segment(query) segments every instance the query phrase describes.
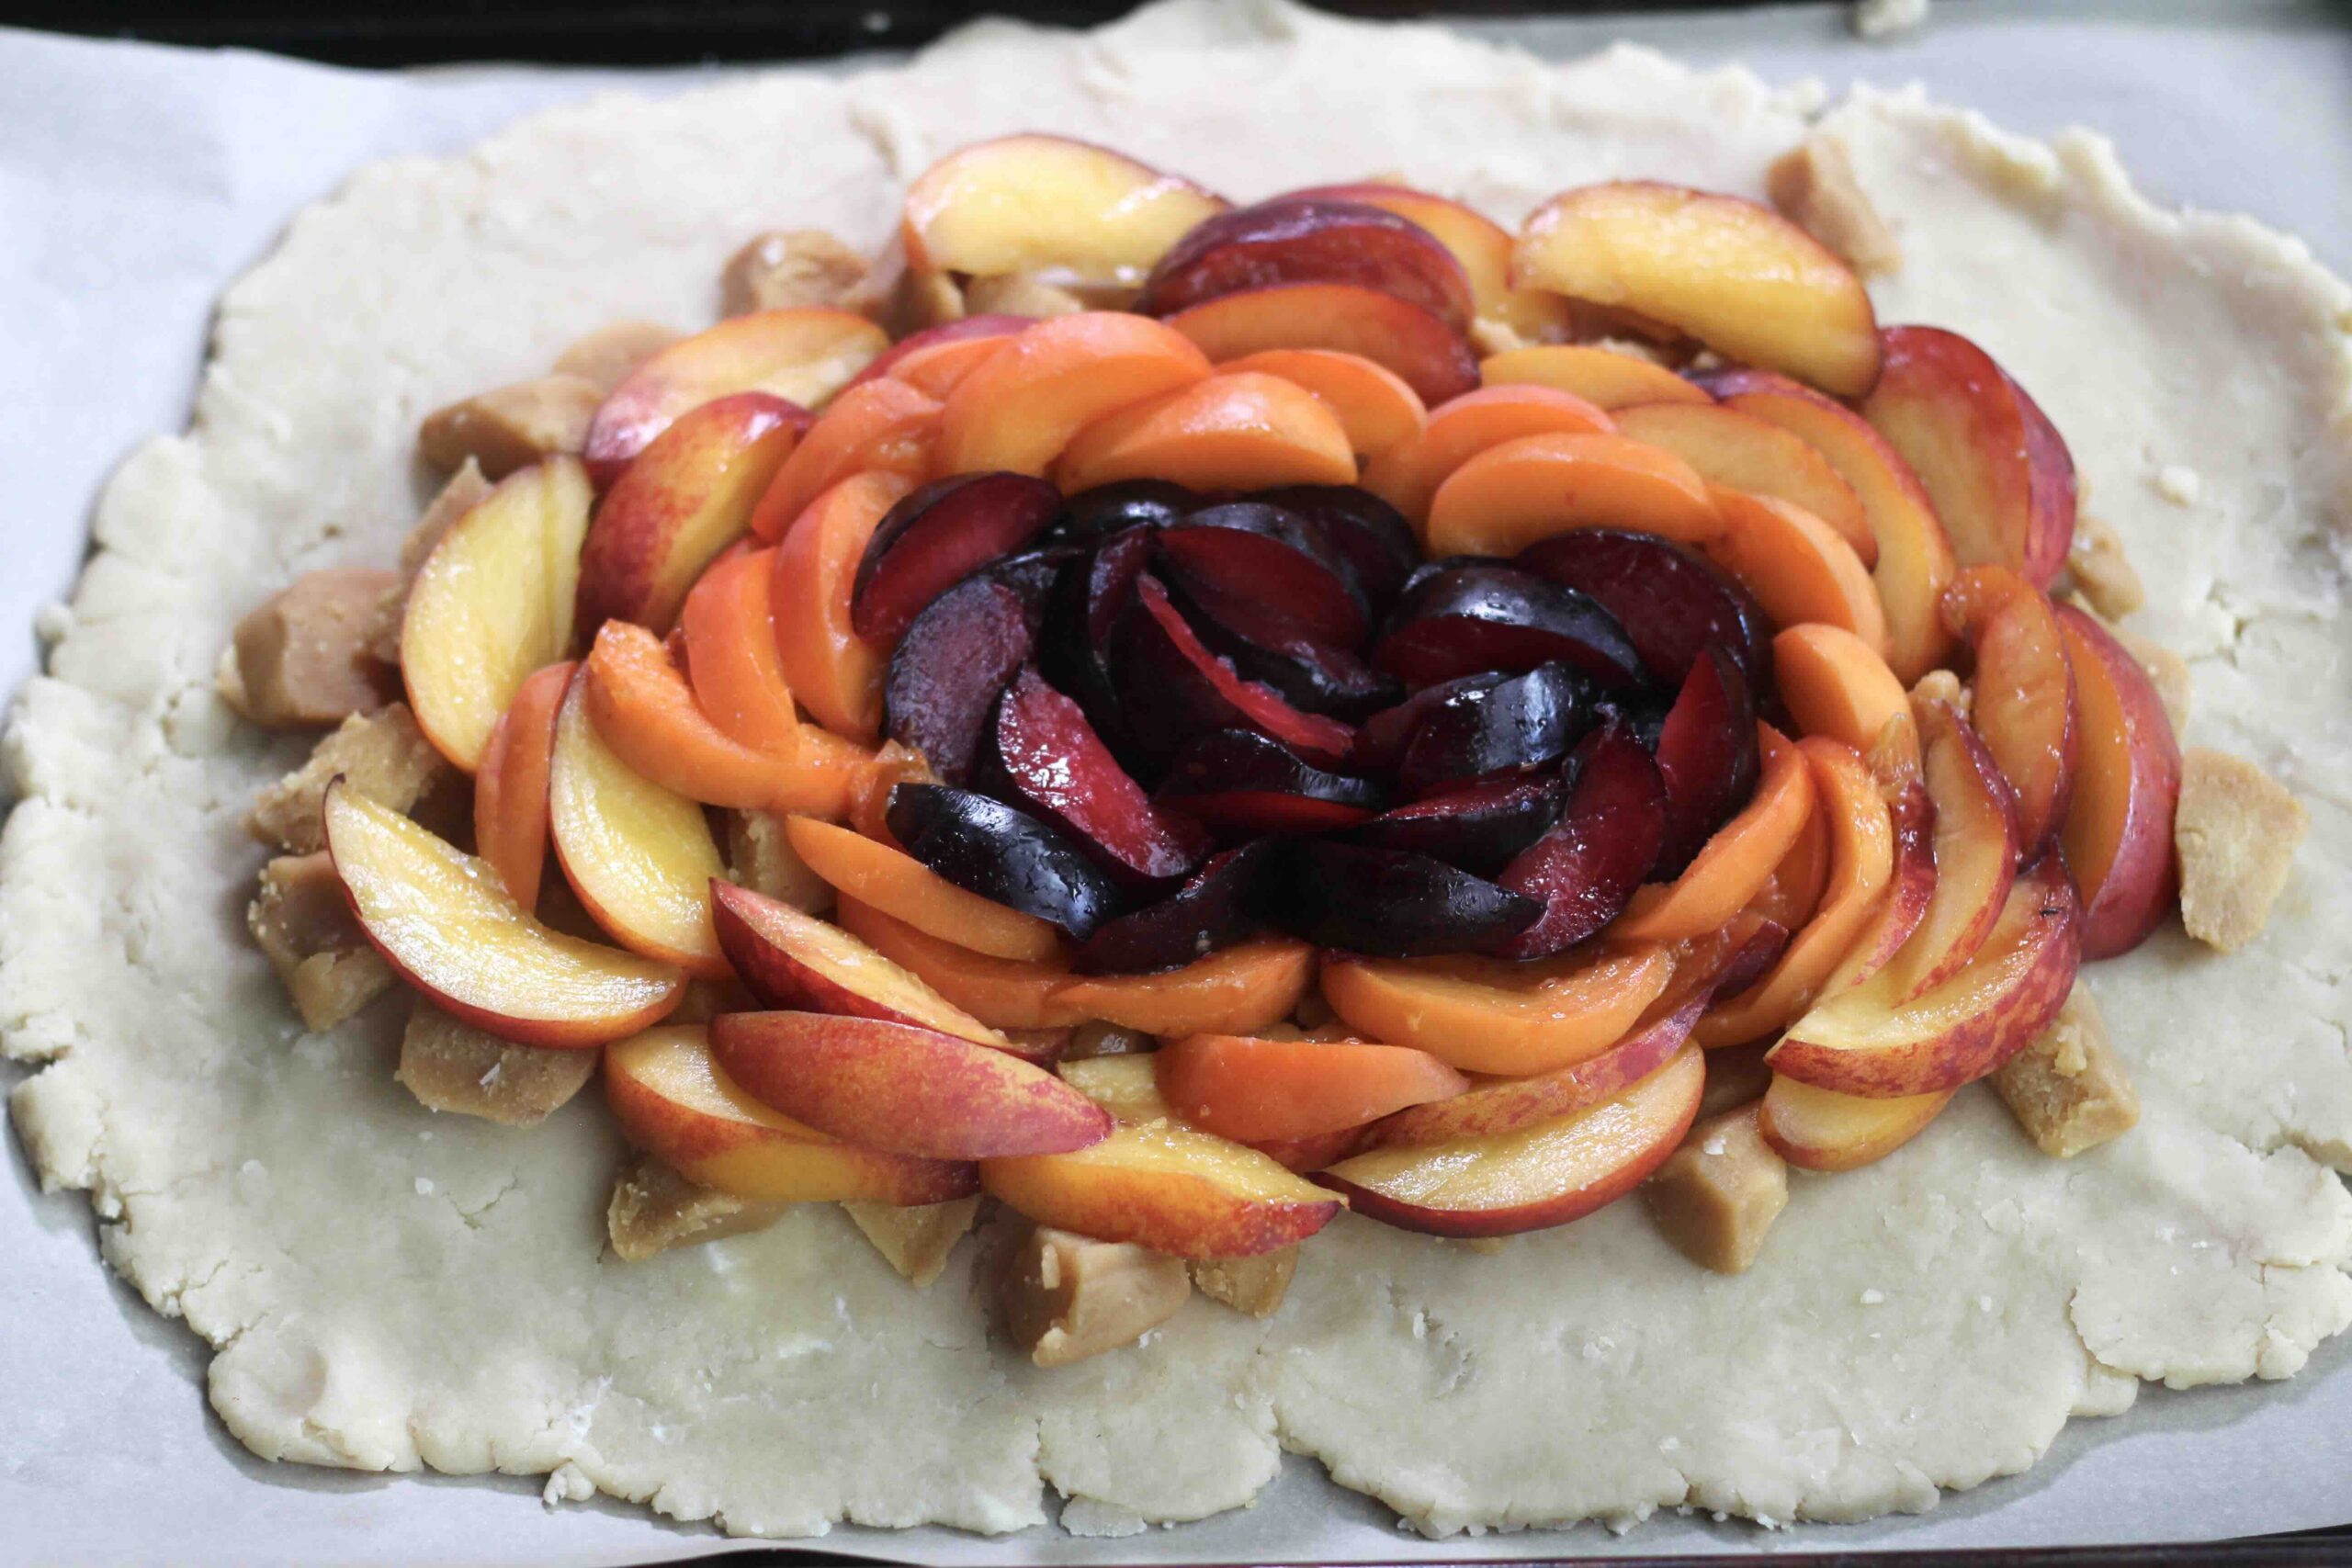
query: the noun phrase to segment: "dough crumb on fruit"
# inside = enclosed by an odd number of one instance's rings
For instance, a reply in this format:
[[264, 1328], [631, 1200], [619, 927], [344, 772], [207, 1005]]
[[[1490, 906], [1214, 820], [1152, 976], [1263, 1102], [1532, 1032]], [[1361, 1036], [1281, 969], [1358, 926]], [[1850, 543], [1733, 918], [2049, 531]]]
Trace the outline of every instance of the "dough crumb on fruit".
[[2308, 810], [2283, 786], [2252, 761], [2206, 748], [2191, 748], [2185, 754], [2174, 830], [2180, 862], [2182, 919], [2190, 935], [2224, 953], [2235, 952], [2260, 934], [2310, 826]]
[[683, 334], [656, 323], [634, 321], [610, 323], [569, 345], [550, 367], [553, 374], [583, 379], [606, 393], [647, 360], [681, 340]]
[[2028, 1135], [2047, 1155], [2066, 1159], [2116, 1138], [2137, 1123], [2141, 1104], [2089, 989], [2078, 981], [2051, 1027], [1993, 1074], [1993, 1085]]
[[763, 232], [746, 243], [730, 257], [721, 273], [721, 313], [730, 318], [765, 310], [826, 308], [865, 310], [873, 303], [872, 268], [866, 257], [829, 232], [818, 230]]
[[1205, 1295], [1248, 1315], [1261, 1318], [1272, 1315], [1281, 1306], [1295, 1271], [1300, 1247], [1296, 1243], [1269, 1253], [1245, 1258], [1193, 1260], [1188, 1266], [1193, 1286]]
[[784, 1214], [786, 1205], [746, 1200], [699, 1186], [652, 1155], [636, 1156], [617, 1179], [606, 1209], [607, 1231], [611, 1252], [625, 1262], [642, 1261], [672, 1248], [708, 1242], [765, 1227]]
[[2075, 587], [2093, 611], [2109, 622], [2140, 610], [2147, 599], [2142, 579], [2128, 558], [2120, 534], [2109, 524], [2095, 515], [2078, 514], [2066, 569]]
[[1040, 1368], [1067, 1365], [1136, 1342], [1179, 1310], [1193, 1291], [1185, 1261], [1128, 1243], [1107, 1243], [1039, 1225], [1021, 1244], [1003, 1280], [1001, 1294], [1010, 1337]]
[[1717, 1273], [1746, 1272], [1760, 1253], [1766, 1235], [1788, 1201], [1787, 1164], [1760, 1136], [1758, 1107], [1751, 1103], [1699, 1122], [1642, 1190], [1649, 1213], [1669, 1240], [1694, 1262]]
[[321, 811], [327, 786], [338, 776], [347, 777], [353, 789], [394, 811], [410, 812], [452, 769], [424, 738], [406, 705], [396, 702], [376, 713], [352, 716], [322, 740], [303, 767], [262, 790], [246, 821], [254, 837], [300, 855], [324, 848]]
[[492, 486], [476, 459], [469, 456], [453, 472], [404, 537], [400, 551], [400, 568], [404, 576], [412, 577], [456, 522], [489, 494]]
[[398, 573], [366, 568], [336, 568], [307, 572], [239, 621], [232, 637], [233, 669], [223, 665], [219, 687], [232, 707], [254, 724], [272, 728], [330, 725], [381, 707], [399, 694], [398, 677], [381, 653], [389, 633], [396, 637], [401, 581]]
[[454, 470], [469, 457], [478, 462], [484, 475], [494, 481], [553, 454], [578, 454], [584, 446], [590, 424], [604, 396], [604, 389], [581, 376], [554, 375], [492, 389], [433, 412], [419, 427], [419, 453], [428, 465], [444, 471]]
[[1901, 247], [1878, 210], [1863, 192], [1844, 142], [1817, 133], [1775, 161], [1767, 171], [1767, 190], [1775, 208], [1865, 277], [1883, 276], [1901, 269]]
[[917, 1289], [926, 1288], [940, 1277], [959, 1240], [972, 1230], [980, 1202], [976, 1195], [935, 1204], [902, 1207], [873, 1202], [847, 1201], [841, 1205], [860, 1232], [899, 1275]]
[[599, 1055], [595, 1050], [543, 1048], [511, 1043], [455, 1017], [418, 996], [402, 1036], [395, 1078], [423, 1104], [433, 1111], [481, 1118], [507, 1126], [526, 1127], [537, 1123], [575, 1097], [594, 1075]]
[[248, 908], [248, 926], [310, 1031], [321, 1033], [347, 1019], [391, 988], [396, 977], [389, 964], [366, 942], [323, 849], [308, 854], [274, 858], [262, 870], [258, 894]]

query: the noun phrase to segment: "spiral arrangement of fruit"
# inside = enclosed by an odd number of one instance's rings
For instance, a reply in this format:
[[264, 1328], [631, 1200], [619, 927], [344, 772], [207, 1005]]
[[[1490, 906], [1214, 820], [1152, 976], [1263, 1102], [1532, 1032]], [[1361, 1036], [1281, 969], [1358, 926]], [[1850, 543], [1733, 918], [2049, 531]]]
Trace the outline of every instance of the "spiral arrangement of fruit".
[[[615, 1244], [630, 1256], [761, 1221], [780, 1202], [841, 1201], [910, 1277], [927, 1281], [986, 1192], [1039, 1226], [1014, 1273], [1013, 1332], [1044, 1361], [1132, 1340], [1200, 1284], [1238, 1306], [1271, 1311], [1292, 1250], [1341, 1209], [1442, 1236], [1488, 1237], [1567, 1223], [1644, 1185], [1675, 1241], [1710, 1268], [1746, 1268], [1786, 1195], [1785, 1166], [1848, 1169], [1917, 1135], [1959, 1089], [2061, 1035], [2075, 1056], [2063, 1111], [2027, 1076], [2009, 1099], [2079, 1145], [2130, 1124], [2131, 1094], [2088, 1019], [2064, 1017], [2079, 964], [2132, 948], [2174, 908], [2180, 756], [2156, 681], [2078, 595], [2054, 602], [2076, 525], [2071, 458], [2032, 399], [1967, 338], [1929, 326], [1881, 327], [1856, 271], [1794, 221], [1754, 202], [1645, 182], [1566, 191], [1510, 235], [1464, 205], [1388, 183], [1326, 187], [1239, 207], [1100, 148], [1023, 135], [958, 151], [911, 186], [895, 280], [822, 234], [768, 236], [729, 269], [740, 313], [690, 338], [616, 327], [575, 348], [556, 377], [475, 398], [426, 422], [426, 454], [462, 470], [412, 543], [408, 571], [318, 573], [241, 626], [232, 677], [246, 712], [296, 723], [353, 715], [277, 797], [315, 824], [255, 921], [300, 963], [335, 960], [346, 999], [400, 977], [419, 995], [401, 1075], [429, 1103], [527, 1122], [582, 1086], [600, 1054], [609, 1107], [646, 1162], [615, 1197]], [[356, 932], [287, 934], [303, 867], [333, 887]], [[413, 755], [389, 764], [383, 731], [413, 716]]]

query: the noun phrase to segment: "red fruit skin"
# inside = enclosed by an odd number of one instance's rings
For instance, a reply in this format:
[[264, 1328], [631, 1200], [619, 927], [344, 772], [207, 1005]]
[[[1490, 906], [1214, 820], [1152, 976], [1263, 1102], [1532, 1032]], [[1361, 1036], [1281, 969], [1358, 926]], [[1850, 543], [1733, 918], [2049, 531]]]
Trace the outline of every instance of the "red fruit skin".
[[1651, 876], [1662, 880], [1680, 874], [1717, 828], [1752, 796], [1760, 769], [1755, 702], [1744, 675], [1723, 649], [1711, 648], [1694, 663], [1663, 724], [1655, 759], [1666, 789], [1666, 837]]
[[[2078, 688], [2084, 694], [2081, 764], [2090, 767], [2099, 740], [2088, 727], [2095, 719], [2085, 661], [2094, 660], [2119, 699], [2129, 781], [2128, 805], [2114, 857], [2096, 885], [2082, 889], [2081, 947], [2085, 961], [2118, 956], [2144, 942], [2177, 905], [2178, 874], [2174, 828], [2182, 772], [2179, 748], [2160, 698], [2144, 670], [2094, 618], [2071, 605], [2057, 606]], [[2058, 840], [2071, 863], [2080, 847], [2076, 819], [2096, 784], [2078, 772], [2074, 800]]]
[[1179, 815], [1160, 810], [1119, 764], [1076, 702], [1049, 685], [1033, 666], [1016, 675], [998, 704], [991, 742], [993, 792], [1064, 829], [1122, 880], [1136, 884], [1162, 883], [1185, 875], [1204, 859], [1209, 848], [1208, 837], [1199, 825]]
[[1019, 549], [1045, 527], [1060, 505], [1059, 491], [1042, 479], [1010, 472], [953, 477], [926, 485], [898, 501], [875, 528], [853, 584], [852, 627], [859, 637], [886, 645], [895, 641], [918, 614], [949, 587], [991, 561]]
[[1649, 873], [1662, 847], [1666, 829], [1666, 794], [1657, 766], [1624, 725], [1614, 720], [1587, 739], [1572, 759], [1577, 777], [1559, 823], [1508, 866], [1498, 880], [1502, 886], [1543, 902], [1544, 913], [1532, 926], [1490, 949], [1501, 957], [1532, 958], [1555, 954], [1598, 932], [1622, 910]]
[[1287, 197], [1227, 210], [1200, 222], [1171, 247], [1147, 278], [1134, 309], [1146, 315], [1165, 316], [1228, 294], [1289, 284], [1345, 284], [1374, 288], [1432, 313], [1456, 333], [1467, 330], [1474, 303], [1466, 273], [1450, 251], [1425, 229], [1383, 209], [1346, 199]]

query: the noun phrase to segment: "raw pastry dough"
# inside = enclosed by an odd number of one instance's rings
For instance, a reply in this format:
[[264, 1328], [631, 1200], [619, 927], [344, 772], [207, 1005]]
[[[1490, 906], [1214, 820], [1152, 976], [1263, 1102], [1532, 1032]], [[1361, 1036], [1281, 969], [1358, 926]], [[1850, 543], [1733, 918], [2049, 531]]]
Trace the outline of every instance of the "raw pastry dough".
[[[2134, 196], [2107, 145], [2084, 135], [2030, 143], [1913, 96], [1862, 92], [1823, 118], [1905, 253], [1877, 293], [1885, 319], [1947, 322], [1984, 340], [2054, 416], [2149, 581], [2142, 627], [2189, 654], [2200, 686], [2197, 739], [2258, 760], [2311, 804], [2312, 837], [2262, 942], [2222, 961], [2171, 929], [2092, 981], [2146, 1108], [2132, 1134], [2069, 1163], [2041, 1156], [1981, 1088], [1896, 1157], [1853, 1175], [1799, 1179], [1762, 1258], [1736, 1279], [1697, 1270], [1630, 1203], [1484, 1258], [1350, 1220], [1306, 1246], [1283, 1310], [1263, 1321], [1194, 1301], [1136, 1350], [1046, 1371], [993, 1342], [967, 1246], [931, 1291], [911, 1291], [829, 1205], [758, 1234], [623, 1265], [604, 1251], [602, 1206], [622, 1154], [598, 1106], [577, 1102], [529, 1132], [428, 1115], [391, 1077], [401, 1009], [382, 1008], [326, 1037], [301, 1034], [238, 915], [259, 853], [238, 823], [255, 789], [300, 755], [234, 723], [209, 679], [234, 615], [301, 569], [392, 558], [423, 502], [409, 457], [419, 417], [476, 389], [538, 375], [568, 342], [619, 319], [707, 321], [725, 258], [763, 225], [821, 227], [870, 245], [889, 231], [901, 183], [945, 148], [1025, 127], [1091, 137], [1241, 197], [1385, 169], [1513, 220], [1562, 186], [1639, 175], [1760, 196], [1766, 165], [1810, 130], [1811, 97], [1627, 49], [1558, 67], [1428, 29], [1342, 24], [1274, 4], [1195, 0], [1076, 37], [984, 24], [906, 66], [844, 79], [782, 73], [658, 101], [612, 96], [532, 118], [461, 159], [379, 164], [294, 221], [279, 251], [228, 292], [191, 433], [152, 442], [112, 481], [70, 632], [18, 707], [7, 753], [23, 796], [0, 843], [0, 1022], [10, 1055], [51, 1063], [17, 1092], [16, 1124], [46, 1181], [92, 1190], [109, 1263], [216, 1346], [209, 1396], [233, 1432], [263, 1456], [363, 1468], [546, 1472], [743, 1533], [806, 1535], [839, 1519], [1012, 1530], [1044, 1519], [1046, 1486], [1072, 1496], [1069, 1521], [1182, 1520], [1246, 1504], [1295, 1448], [1432, 1530], [1633, 1517], [1681, 1503], [1783, 1521], [1904, 1510], [2031, 1463], [2071, 1414], [2120, 1409], [2142, 1377], [2179, 1384], [2288, 1375], [2352, 1316], [2352, 1122], [2344, 944], [2352, 912], [2344, 565], [2352, 297], [2296, 243], [2238, 220], [2164, 214]], [[2197, 504], [2157, 511], [2154, 465], [2194, 465]]]

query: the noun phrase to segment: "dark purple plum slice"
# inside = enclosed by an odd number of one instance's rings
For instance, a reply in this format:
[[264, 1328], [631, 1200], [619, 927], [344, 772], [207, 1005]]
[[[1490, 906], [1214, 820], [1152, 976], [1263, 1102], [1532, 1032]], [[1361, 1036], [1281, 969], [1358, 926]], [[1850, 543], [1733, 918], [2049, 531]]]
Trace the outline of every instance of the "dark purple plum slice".
[[1248, 937], [1261, 927], [1261, 879], [1271, 859], [1272, 840], [1259, 840], [1215, 854], [1179, 889], [1158, 901], [1103, 923], [1075, 950], [1073, 966], [1084, 973], [1138, 973], [1170, 968], [1190, 963]]
[[1499, 885], [1541, 903], [1542, 918], [1494, 945], [1490, 951], [1510, 958], [1542, 958], [1563, 951], [1598, 932], [1626, 906], [1657, 859], [1665, 834], [1665, 792], [1655, 761], [1623, 726], [1611, 724], [1589, 735], [1572, 759], [1573, 782], [1563, 815], [1549, 831], [1511, 861], [1497, 879]]
[[1243, 680], [1227, 662], [1210, 652], [1174, 606], [1162, 582], [1147, 572], [1134, 581], [1135, 598], [1113, 633], [1109, 672], [1128, 738], [1151, 766], [1163, 769], [1194, 737], [1219, 728], [1250, 728], [1270, 736], [1312, 761], [1335, 763], [1347, 755], [1354, 737], [1352, 728], [1325, 716], [1300, 712], [1266, 686]]
[[1451, 785], [1501, 774], [1531, 772], [1561, 759], [1598, 722], [1589, 683], [1565, 664], [1550, 663], [1485, 687], [1456, 693], [1436, 704], [1414, 730], [1397, 767], [1397, 783], [1402, 795], [1412, 799]]
[[1373, 662], [1419, 687], [1484, 671], [1523, 671], [1555, 660], [1566, 663], [1608, 689], [1637, 687], [1644, 681], [1645, 668], [1617, 620], [1590, 596], [1498, 563], [1449, 567], [1426, 575], [1407, 590], [1373, 651]]
[[1118, 763], [1075, 701], [1056, 690], [1032, 666], [1017, 673], [998, 704], [980, 776], [993, 795], [1061, 829], [1082, 849], [1090, 850], [1123, 883], [1140, 886], [1170, 882], [1190, 873], [1210, 850], [1208, 836], [1195, 821], [1159, 808]]
[[1269, 875], [1267, 894], [1277, 924], [1317, 945], [1380, 956], [1423, 956], [1495, 947], [1531, 927], [1543, 914], [1542, 903], [1427, 855], [1317, 839], [1283, 840]]
[[1052, 923], [1081, 940], [1127, 907], [1119, 889], [1107, 874], [1057, 829], [993, 798], [970, 791], [927, 784], [900, 784], [892, 788], [885, 822], [907, 853], [948, 882], [981, 897]]
[[1057, 490], [1043, 479], [1015, 473], [994, 472], [955, 476], [922, 486], [894, 503], [872, 533], [853, 583], [851, 625], [859, 637], [883, 644], [893, 642], [923, 607], [968, 574], [1020, 548], [1038, 534], [1062, 502]]
[[1654, 754], [1666, 791], [1666, 833], [1652, 877], [1664, 881], [1684, 870], [1717, 828], [1751, 798], [1760, 771], [1758, 717], [1748, 682], [1728, 652], [1711, 647], [1695, 660], [1660, 728]]
[[1367, 716], [1359, 728], [1350, 766], [1361, 772], [1393, 775], [1401, 766], [1408, 748], [1417, 730], [1441, 705], [1463, 694], [1489, 690], [1510, 677], [1500, 671], [1487, 671], [1423, 687], [1393, 706]]
[[1412, 527], [1392, 505], [1368, 491], [1353, 486], [1293, 486], [1252, 493], [1250, 499], [1277, 506], [1319, 528], [1329, 544], [1350, 563], [1375, 614], [1385, 614], [1423, 558]]
[[1552, 827], [1560, 815], [1567, 794], [1566, 781], [1557, 774], [1491, 779], [1451, 789], [1393, 809], [1346, 834], [1349, 841], [1431, 856], [1484, 877], [1495, 874]]
[[1160, 785], [1158, 797], [1228, 837], [1314, 832], [1352, 826], [1369, 819], [1382, 805], [1382, 791], [1374, 782], [1317, 768], [1267, 737], [1251, 730], [1220, 730], [1197, 738], [1178, 755]]
[[1748, 591], [1710, 563], [1654, 535], [1618, 529], [1579, 529], [1542, 540], [1519, 552], [1514, 566], [1592, 597], [1619, 620], [1654, 681], [1669, 689], [1678, 687], [1703, 649], [1719, 646], [1730, 653], [1757, 693], [1770, 692], [1771, 626]]
[[1001, 693], [1035, 651], [1034, 622], [1028, 606], [1015, 588], [984, 574], [967, 578], [935, 599], [910, 622], [891, 654], [884, 682], [884, 730], [886, 735], [921, 751], [939, 776], [956, 784], [967, 781]]
[[1239, 674], [1270, 686], [1295, 707], [1352, 720], [1394, 703], [1403, 694], [1401, 682], [1368, 665], [1351, 649], [1317, 639], [1294, 617], [1261, 601], [1235, 595], [1172, 569], [1164, 579], [1187, 620], [1212, 650], [1231, 660]]
[[1160, 569], [1181, 572], [1187, 580], [1231, 598], [1254, 601], [1286, 615], [1317, 640], [1352, 649], [1370, 628], [1368, 604], [1352, 570], [1318, 528], [1281, 509], [1252, 500], [1207, 506], [1161, 528], [1155, 542]]
[[1129, 527], [1155, 527], [1177, 521], [1206, 500], [1182, 486], [1164, 480], [1136, 479], [1115, 482], [1074, 494], [1064, 500], [1045, 531], [1046, 539], [1088, 546]]

